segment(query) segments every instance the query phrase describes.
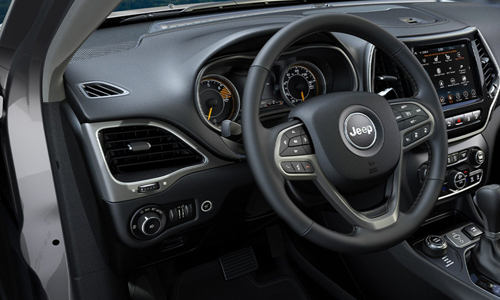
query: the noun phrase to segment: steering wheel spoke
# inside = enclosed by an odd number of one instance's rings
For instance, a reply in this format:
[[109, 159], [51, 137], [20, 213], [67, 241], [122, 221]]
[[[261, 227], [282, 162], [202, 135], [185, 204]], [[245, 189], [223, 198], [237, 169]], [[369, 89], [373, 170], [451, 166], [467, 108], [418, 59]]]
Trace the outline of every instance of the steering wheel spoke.
[[316, 170], [319, 169], [319, 165], [315, 155], [313, 146], [306, 128], [303, 123], [293, 122], [296, 124], [290, 124], [285, 128], [278, 128], [274, 153], [274, 158], [277, 167], [280, 171], [285, 179], [293, 181], [296, 180], [311, 180], [316, 178]]
[[317, 175], [314, 182], [322, 194], [333, 208], [343, 216], [351, 225], [360, 227], [369, 230], [376, 230], [384, 228], [394, 224], [398, 220], [399, 214], [399, 203], [401, 179], [402, 174], [401, 169], [402, 156], [393, 174], [388, 180], [387, 185], [389, 188], [388, 197], [384, 203], [375, 209], [363, 212], [355, 210], [349, 203], [346, 198], [342, 195], [326, 177], [319, 168], [315, 171]]
[[435, 121], [431, 113], [422, 105], [422, 101], [416, 98], [405, 98], [394, 101], [389, 101], [399, 128], [402, 144], [402, 149], [406, 152], [430, 139], [430, 138], [434, 132]]

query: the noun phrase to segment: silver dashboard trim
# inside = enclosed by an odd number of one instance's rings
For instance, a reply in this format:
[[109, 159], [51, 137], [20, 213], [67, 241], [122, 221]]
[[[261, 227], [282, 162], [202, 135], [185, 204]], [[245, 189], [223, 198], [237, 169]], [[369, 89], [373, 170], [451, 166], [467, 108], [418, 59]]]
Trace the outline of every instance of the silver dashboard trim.
[[[439, 197], [437, 201], [442, 200], [451, 197], [468, 190], [478, 185], [483, 181], [483, 177], [481, 177], [481, 180], [460, 190], [456, 190], [450, 189], [451, 193], [447, 195]], [[484, 173], [482, 169], [480, 169], [472, 172], [468, 175], [470, 176], [474, 175], [478, 173], [483, 173], [484, 176]]]
[[[224, 161], [204, 150], [195, 142], [177, 129], [170, 125], [158, 121], [140, 119], [136, 120], [127, 120], [96, 123], [88, 123], [82, 124], [83, 137], [84, 141], [88, 148], [90, 161], [92, 168], [94, 183], [99, 188], [103, 200], [111, 202], [118, 202], [140, 198], [159, 193], [167, 189], [183, 176], [196, 172], [229, 164], [231, 162]], [[183, 168], [168, 174], [162, 176], [134, 182], [123, 182], [119, 181], [111, 174], [99, 141], [98, 134], [101, 129], [128, 126], [139, 126], [144, 125], [157, 127], [168, 131], [172, 133], [199, 153], [204, 157], [203, 163]], [[138, 187], [144, 185], [157, 183], [161, 186], [158, 190], [142, 193], [138, 193]]]
[[[469, 27], [462, 30], [449, 33], [431, 35], [411, 38], [399, 38], [403, 42], [409, 42], [432, 41], [437, 39], [448, 38], [453, 38], [462, 36], [466, 34], [473, 34], [477, 32], [493, 64], [496, 69], [497, 74], [500, 74], [500, 69], [496, 60], [492, 53], [490, 48], [488, 44], [481, 33], [477, 28], [473, 27]], [[500, 92], [500, 88], [497, 88], [496, 93], [493, 98], [486, 120], [485, 125], [481, 128], [477, 130], [458, 137], [453, 138], [448, 140], [449, 144], [450, 143], [462, 140], [478, 134], [485, 130], [489, 122], [490, 118], [499, 96]], [[372, 72], [374, 69], [374, 62], [375, 46], [372, 45], [368, 53], [368, 76], [369, 74], [368, 83], [368, 90], [373, 93], [373, 79]]]

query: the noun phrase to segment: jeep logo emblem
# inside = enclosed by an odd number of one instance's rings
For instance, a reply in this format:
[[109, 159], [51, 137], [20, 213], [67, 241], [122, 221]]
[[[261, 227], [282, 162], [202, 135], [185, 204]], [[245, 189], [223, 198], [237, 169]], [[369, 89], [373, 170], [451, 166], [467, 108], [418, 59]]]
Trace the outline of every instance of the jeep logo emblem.
[[367, 133], [367, 134], [371, 134], [373, 131], [373, 129], [371, 125], [370, 125], [359, 128], [352, 127], [352, 132], [348, 133], [353, 137], [357, 135], [361, 135]]
[[376, 143], [377, 134], [375, 126], [372, 120], [366, 115], [362, 113], [351, 113], [346, 119], [344, 123], [344, 128], [345, 136], [351, 145], [358, 149], [364, 150], [372, 147]]

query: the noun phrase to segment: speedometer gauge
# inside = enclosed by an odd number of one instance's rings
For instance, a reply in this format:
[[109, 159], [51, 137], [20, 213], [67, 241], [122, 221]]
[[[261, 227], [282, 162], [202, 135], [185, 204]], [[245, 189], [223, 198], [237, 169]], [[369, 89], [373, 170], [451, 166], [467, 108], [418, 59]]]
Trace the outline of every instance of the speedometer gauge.
[[305, 101], [315, 96], [325, 93], [326, 87], [325, 78], [321, 72], [314, 64], [305, 61], [294, 63], [285, 68], [281, 78], [281, 89], [282, 95], [290, 104], [294, 105]]
[[208, 75], [201, 80], [198, 91], [198, 108], [203, 119], [214, 129], [220, 130], [221, 125], [224, 120], [230, 120], [234, 121], [237, 117], [240, 109], [240, 101], [238, 93], [233, 84], [225, 77], [218, 75]]

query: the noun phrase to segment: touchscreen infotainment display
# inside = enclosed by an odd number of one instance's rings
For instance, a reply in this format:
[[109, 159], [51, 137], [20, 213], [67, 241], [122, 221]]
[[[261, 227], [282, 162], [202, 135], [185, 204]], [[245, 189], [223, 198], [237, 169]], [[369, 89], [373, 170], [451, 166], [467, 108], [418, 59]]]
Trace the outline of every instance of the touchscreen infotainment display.
[[478, 90], [475, 84], [473, 73], [471, 66], [471, 57], [466, 43], [458, 44], [434, 48], [422, 49], [415, 50], [415, 55], [429, 75], [435, 87], [441, 103], [444, 106], [471, 100], [478, 98]]

